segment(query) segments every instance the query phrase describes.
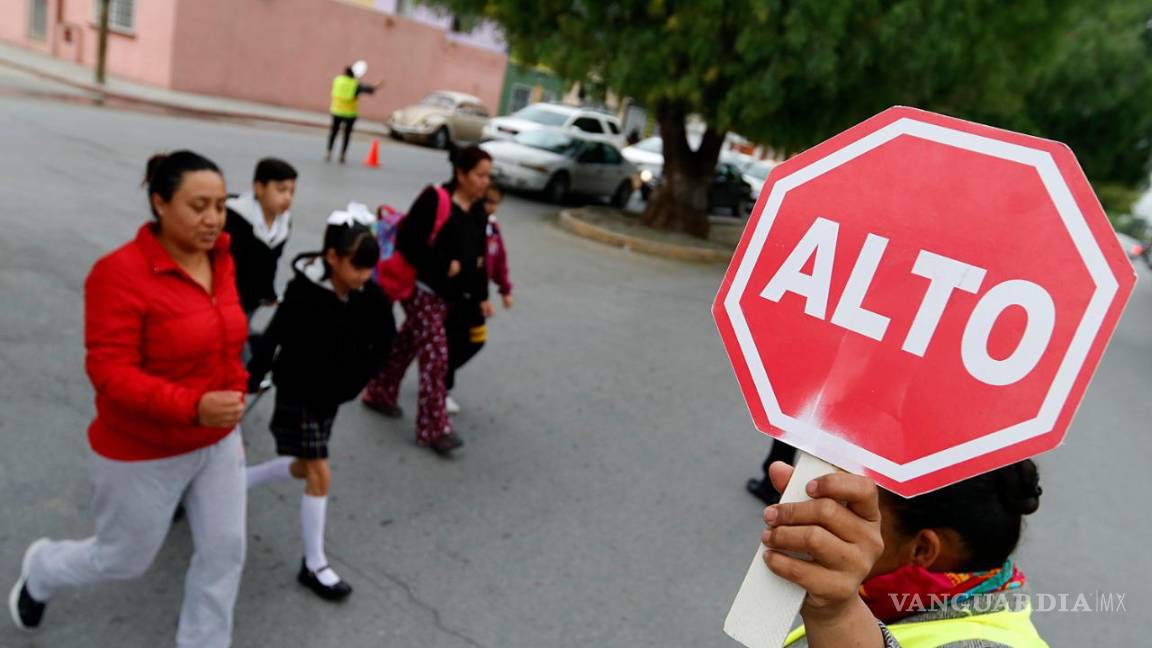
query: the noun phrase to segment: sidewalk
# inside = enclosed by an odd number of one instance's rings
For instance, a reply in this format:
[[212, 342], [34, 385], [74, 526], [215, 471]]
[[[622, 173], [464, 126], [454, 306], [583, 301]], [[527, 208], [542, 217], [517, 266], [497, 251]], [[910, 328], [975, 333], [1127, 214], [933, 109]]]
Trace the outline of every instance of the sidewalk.
[[[199, 116], [260, 121], [326, 129], [330, 126], [331, 118], [328, 114], [305, 111], [226, 98], [175, 91], [108, 76], [106, 84], [103, 88], [94, 82], [94, 71], [89, 68], [0, 41], [0, 64], [79, 89], [127, 102], [142, 104]], [[359, 120], [356, 125], [357, 132], [382, 137], [388, 136], [388, 128], [384, 123]]]

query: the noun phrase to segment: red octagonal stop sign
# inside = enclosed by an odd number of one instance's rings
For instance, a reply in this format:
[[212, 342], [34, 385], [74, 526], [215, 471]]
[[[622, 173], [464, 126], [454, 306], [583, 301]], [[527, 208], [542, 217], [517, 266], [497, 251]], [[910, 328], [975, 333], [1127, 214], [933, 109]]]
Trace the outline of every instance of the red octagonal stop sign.
[[873, 477], [880, 485], [905, 496], [915, 496], [1058, 446], [1133, 287], [1136, 275], [1071, 151], [1061, 144], [913, 109], [896, 106], [776, 167], [767, 181], [713, 306], [714, 316], [757, 428], [837, 465]]

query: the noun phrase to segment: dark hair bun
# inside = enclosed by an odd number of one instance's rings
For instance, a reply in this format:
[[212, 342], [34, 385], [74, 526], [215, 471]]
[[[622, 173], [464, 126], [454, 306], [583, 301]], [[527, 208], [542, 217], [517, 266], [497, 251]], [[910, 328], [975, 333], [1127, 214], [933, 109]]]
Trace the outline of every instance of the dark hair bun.
[[1029, 515], [1037, 510], [1042, 490], [1039, 484], [1038, 466], [1030, 459], [1022, 461], [1005, 467], [996, 472], [999, 488], [999, 496], [1002, 504], [1009, 512], [1020, 515]]
[[150, 185], [156, 176], [158, 170], [162, 167], [169, 157], [168, 153], [158, 153], [149, 158], [146, 165], [146, 169], [144, 179], [142, 184], [146, 186]]
[[476, 145], [471, 145], [463, 148], [450, 147], [449, 154], [449, 159], [454, 171], [470, 172], [483, 160], [492, 160], [491, 156], [488, 152]]
[[[201, 171], [211, 171], [222, 176], [218, 167], [210, 160], [194, 152], [186, 150], [180, 150], [170, 153], [161, 153], [152, 156], [147, 162], [144, 184], [147, 188], [149, 196], [158, 195], [165, 202], [170, 201], [182, 182], [185, 173]], [[153, 215], [158, 218], [156, 210], [152, 207]]]

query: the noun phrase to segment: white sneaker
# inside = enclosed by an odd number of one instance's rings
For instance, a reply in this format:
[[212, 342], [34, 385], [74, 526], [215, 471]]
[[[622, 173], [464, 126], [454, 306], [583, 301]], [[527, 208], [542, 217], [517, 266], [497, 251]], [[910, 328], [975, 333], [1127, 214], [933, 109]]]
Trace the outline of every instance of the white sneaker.
[[36, 630], [40, 626], [47, 603], [36, 601], [27, 593], [26, 586], [30, 565], [31, 557], [37, 549], [49, 542], [46, 538], [41, 538], [32, 543], [25, 552], [21, 567], [21, 573], [9, 596], [9, 609], [13, 622], [20, 630], [28, 632]]
[[446, 396], [445, 401], [445, 410], [448, 415], [455, 415], [460, 413], [461, 409], [460, 405], [450, 396]]

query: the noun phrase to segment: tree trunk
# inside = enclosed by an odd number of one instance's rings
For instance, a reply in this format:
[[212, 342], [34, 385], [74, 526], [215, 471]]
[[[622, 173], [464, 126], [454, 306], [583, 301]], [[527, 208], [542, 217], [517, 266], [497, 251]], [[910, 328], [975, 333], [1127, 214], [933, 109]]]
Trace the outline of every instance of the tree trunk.
[[683, 110], [672, 108], [658, 109], [658, 120], [663, 146], [664, 159], [661, 185], [651, 194], [641, 219], [644, 224], [655, 228], [684, 232], [701, 239], [709, 236], [708, 196], [725, 133], [715, 131], [708, 127], [697, 150], [693, 151], [689, 146], [685, 122], [687, 116]]

